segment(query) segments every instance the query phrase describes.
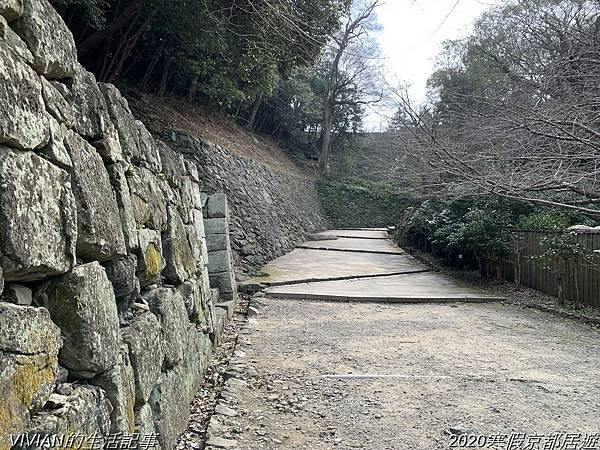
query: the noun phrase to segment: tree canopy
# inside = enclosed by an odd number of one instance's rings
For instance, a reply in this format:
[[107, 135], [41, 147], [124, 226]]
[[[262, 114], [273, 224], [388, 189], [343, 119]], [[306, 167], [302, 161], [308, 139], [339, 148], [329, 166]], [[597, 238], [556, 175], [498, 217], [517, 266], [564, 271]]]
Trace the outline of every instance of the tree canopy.
[[219, 105], [228, 106], [252, 99], [258, 91], [271, 94], [279, 79], [287, 77], [295, 67], [313, 64], [319, 57], [328, 37], [338, 26], [340, 17], [348, 7], [348, 0], [171, 0], [164, 2], [152, 0], [52, 0], [73, 31], [82, 62], [102, 81], [139, 81], [143, 87], [156, 87], [161, 95], [168, 91], [194, 97], [196, 93]]
[[165, 2], [154, 0], [51, 0], [72, 30], [76, 40], [80, 61], [101, 81], [123, 83], [154, 91], [162, 98], [166, 93], [228, 112], [249, 129], [273, 135], [293, 150], [311, 158], [334, 140], [342, 141], [344, 137], [361, 129], [365, 104], [376, 99], [381, 92], [377, 69], [373, 57], [378, 55], [377, 45], [367, 31], [378, 29], [378, 24], [374, 13], [378, 0], [169, 0]]
[[421, 109], [414, 107], [404, 95], [400, 95], [401, 110], [410, 118], [414, 139], [407, 147], [409, 154], [402, 167], [408, 178], [424, 192], [455, 196], [494, 195], [526, 200], [540, 205], [557, 206], [597, 215], [600, 196], [598, 181], [600, 156], [600, 127], [598, 102], [600, 85], [600, 12], [597, 0], [512, 0], [507, 4], [491, 9], [479, 19], [472, 34], [465, 39], [447, 43], [438, 63], [438, 69], [429, 80], [430, 104]]

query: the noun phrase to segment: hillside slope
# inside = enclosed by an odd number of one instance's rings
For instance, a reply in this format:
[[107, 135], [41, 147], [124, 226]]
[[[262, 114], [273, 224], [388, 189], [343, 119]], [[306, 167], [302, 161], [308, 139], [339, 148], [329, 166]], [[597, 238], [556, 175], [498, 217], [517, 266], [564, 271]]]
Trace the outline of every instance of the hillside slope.
[[300, 162], [280, 147], [277, 142], [268, 137], [252, 133], [235, 123], [233, 119], [219, 112], [208, 111], [200, 106], [191, 105], [180, 100], [171, 98], [159, 99], [152, 94], [135, 90], [127, 90], [125, 94], [134, 113], [152, 132], [159, 134], [167, 130], [178, 130], [221, 147], [234, 154], [251, 159], [278, 171], [291, 173], [298, 176], [315, 177], [316, 173], [314, 168]]
[[203, 192], [210, 194], [221, 192], [227, 194], [230, 216], [230, 238], [238, 273], [254, 273], [265, 263], [287, 252], [303, 241], [305, 232], [313, 232], [327, 227], [328, 223], [322, 210], [317, 187], [317, 178], [314, 169], [297, 161], [271, 139], [253, 134], [235, 124], [233, 120], [220, 114], [211, 113], [174, 99], [161, 100], [150, 94], [133, 91], [128, 94], [130, 106], [150, 130], [174, 150], [183, 154], [185, 158], [195, 163], [200, 174]]

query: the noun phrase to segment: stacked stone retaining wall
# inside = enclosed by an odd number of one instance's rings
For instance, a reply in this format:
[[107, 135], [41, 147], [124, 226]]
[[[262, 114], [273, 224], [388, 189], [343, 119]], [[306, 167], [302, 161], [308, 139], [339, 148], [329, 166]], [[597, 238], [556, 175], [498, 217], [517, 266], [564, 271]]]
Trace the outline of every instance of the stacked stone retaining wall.
[[235, 270], [233, 266], [233, 261], [229, 235], [229, 211], [227, 198], [225, 194], [221, 193], [217, 193], [206, 197], [206, 204], [204, 211], [206, 217], [205, 222], [206, 240], [208, 251], [208, 269], [211, 286], [218, 289], [222, 299], [235, 302], [237, 299], [237, 290]]
[[[130, 111], [127, 102], [113, 85], [99, 83], [77, 62], [75, 42], [68, 28], [47, 0], [0, 0], [0, 294], [0, 450], [15, 448], [45, 448], [39, 436], [94, 436], [95, 443], [58, 445], [65, 448], [104, 448], [110, 435], [140, 433], [139, 439], [146, 448], [172, 449], [188, 420], [189, 406], [205, 373], [211, 349], [216, 338], [202, 207], [201, 180], [197, 167], [155, 139]], [[23, 432], [39, 440], [32, 442], [23, 441]]]
[[304, 233], [318, 231], [327, 228], [327, 222], [321, 208], [314, 178], [290, 172], [277, 171], [252, 159], [238, 155], [219, 146], [178, 131], [170, 131], [163, 134], [164, 140], [175, 150], [182, 153], [188, 161], [195, 163], [204, 182], [204, 190], [209, 193], [223, 192], [227, 195], [230, 213], [229, 226], [236, 267], [248, 272], [253, 272], [267, 262], [288, 252], [304, 240]]

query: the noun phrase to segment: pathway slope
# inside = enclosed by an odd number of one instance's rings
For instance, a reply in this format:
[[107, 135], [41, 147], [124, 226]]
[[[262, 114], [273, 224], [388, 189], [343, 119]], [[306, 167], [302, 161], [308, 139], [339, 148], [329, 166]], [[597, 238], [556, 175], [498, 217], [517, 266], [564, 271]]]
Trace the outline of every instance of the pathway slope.
[[[370, 249], [393, 248], [393, 244], [377, 230], [335, 230], [326, 236], [346, 236], [337, 241], [323, 240], [305, 244], [329, 249], [299, 249], [266, 266], [267, 276], [260, 280], [271, 283], [271, 287], [252, 296], [246, 324], [241, 327], [219, 402], [209, 424], [207, 448], [290, 450], [362, 449], [366, 450], [499, 449], [598, 449], [600, 440], [593, 440], [600, 421], [600, 337], [598, 330], [546, 313], [497, 302], [465, 302], [474, 299], [490, 300], [485, 294], [431, 271], [404, 253], [387, 254], [363, 252]], [[461, 446], [458, 434], [475, 434], [470, 446]], [[391, 303], [321, 301], [325, 299], [337, 300], [398, 301]], [[356, 240], [370, 242], [374, 245], [357, 244]], [[301, 283], [311, 277], [321, 281]]]
[[395, 245], [383, 229], [360, 229], [356, 230], [331, 230], [321, 233], [323, 240], [306, 242], [295, 250], [275, 260], [264, 267], [265, 276], [251, 280], [270, 285], [266, 295], [271, 297], [313, 300], [326, 300], [380, 302], [481, 302], [502, 300], [456, 281], [442, 274], [431, 272], [427, 267]]

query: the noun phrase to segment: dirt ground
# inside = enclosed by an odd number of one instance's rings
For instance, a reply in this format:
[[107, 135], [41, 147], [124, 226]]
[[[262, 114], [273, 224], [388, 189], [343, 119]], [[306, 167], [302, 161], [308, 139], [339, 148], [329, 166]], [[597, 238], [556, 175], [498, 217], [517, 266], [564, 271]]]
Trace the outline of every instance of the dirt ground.
[[[227, 445], [242, 449], [405, 449], [409, 450], [449, 448], [452, 433], [473, 433], [487, 436], [517, 432], [548, 435], [559, 432], [600, 432], [600, 332], [588, 326], [543, 312], [500, 303], [439, 305], [415, 304], [380, 305], [376, 304], [310, 302], [259, 298], [260, 314], [249, 319], [251, 331], [237, 349], [246, 362], [239, 386], [226, 402], [236, 414], [214, 416], [212, 430], [227, 440]], [[488, 437], [485, 448], [508, 448], [501, 445], [491, 445]], [[347, 375], [342, 378], [328, 378], [327, 375]]]

